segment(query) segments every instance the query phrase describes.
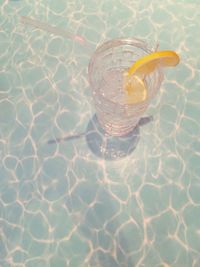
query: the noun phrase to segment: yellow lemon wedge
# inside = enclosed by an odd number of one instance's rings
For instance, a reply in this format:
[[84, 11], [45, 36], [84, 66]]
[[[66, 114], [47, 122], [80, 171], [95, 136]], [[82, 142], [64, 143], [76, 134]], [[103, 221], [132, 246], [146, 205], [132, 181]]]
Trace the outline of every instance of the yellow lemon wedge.
[[128, 75], [139, 75], [141, 74], [146, 75], [150, 73], [155, 70], [158, 66], [165, 67], [175, 66], [179, 63], [180, 59], [176, 52], [169, 50], [163, 50], [165, 51], [160, 51], [154, 52], [150, 54], [144, 56], [136, 61], [128, 70]]
[[131, 104], [138, 103], [146, 100], [148, 94], [147, 93], [147, 89], [145, 85], [144, 79], [145, 75], [147, 75], [154, 71], [156, 68], [161, 67], [170, 67], [175, 66], [179, 63], [180, 59], [176, 52], [169, 50], [165, 50], [163, 51], [159, 51], [146, 55], [139, 59], [129, 68], [127, 72], [124, 73], [124, 87], [127, 93], [126, 102], [126, 103]]
[[127, 92], [125, 102], [128, 104], [134, 104], [142, 102], [146, 100], [147, 98], [147, 89], [145, 85], [145, 83], [140, 77], [136, 76], [133, 75], [133, 76], [125, 78], [124, 77], [125, 81], [126, 91]]

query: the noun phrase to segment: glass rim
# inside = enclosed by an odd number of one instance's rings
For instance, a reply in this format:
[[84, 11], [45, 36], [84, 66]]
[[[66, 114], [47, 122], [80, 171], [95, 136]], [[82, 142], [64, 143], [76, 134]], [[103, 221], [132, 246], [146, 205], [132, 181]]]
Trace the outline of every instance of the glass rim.
[[155, 41], [155, 49], [148, 47], [148, 44], [144, 39], [140, 38], [134, 37], [132, 38], [117, 38], [108, 40], [97, 46], [96, 50], [93, 53], [90, 59], [89, 66], [90, 66], [91, 61], [93, 61], [95, 56], [99, 54], [112, 47], [118, 46], [120, 45], [124, 45], [126, 44], [134, 46], [141, 48], [141, 45], [144, 45], [147, 52], [152, 52], [156, 51], [159, 45], [158, 41]]

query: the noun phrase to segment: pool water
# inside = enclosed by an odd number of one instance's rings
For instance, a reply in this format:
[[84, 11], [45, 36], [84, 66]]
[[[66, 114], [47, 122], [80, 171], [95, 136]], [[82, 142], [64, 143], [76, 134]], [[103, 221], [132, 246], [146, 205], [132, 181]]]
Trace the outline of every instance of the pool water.
[[[57, 1], [43, 0], [32, 1], [26, 0], [0, 0], [0, 35], [0, 267], [7, 267], [170, 267], [200, 267], [200, 261], [200, 89], [200, 60], [199, 51], [200, 5], [198, 0], [143, 0], [139, 1], [123, 0], [101, 0], [97, 2], [90, 0]], [[112, 137], [103, 132], [97, 121], [92, 103], [91, 90], [89, 86], [87, 68], [90, 57], [97, 46], [107, 40], [119, 37], [137, 37], [149, 42], [159, 41], [160, 49], [173, 49], [181, 56], [181, 63], [175, 68], [165, 70], [165, 78], [160, 91], [135, 129], [126, 137]], [[75, 41], [25, 25], [20, 22], [20, 16], [27, 16], [67, 30], [85, 38], [87, 44], [81, 45]]]

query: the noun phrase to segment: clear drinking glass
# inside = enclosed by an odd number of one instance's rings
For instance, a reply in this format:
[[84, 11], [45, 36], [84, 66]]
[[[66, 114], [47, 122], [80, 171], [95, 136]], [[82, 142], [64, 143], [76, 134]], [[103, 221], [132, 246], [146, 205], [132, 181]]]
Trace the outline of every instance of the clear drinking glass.
[[136, 60], [147, 54], [154, 52], [156, 49], [149, 48], [148, 44], [142, 40], [134, 38], [132, 39], [116, 39], [109, 41], [98, 47], [92, 56], [90, 61], [88, 70], [89, 74], [89, 80], [92, 91], [94, 103], [98, 120], [103, 129], [109, 134], [115, 136], [122, 136], [127, 134], [132, 131], [148, 107], [150, 101], [158, 91], [163, 79], [162, 69], [158, 69], [144, 78], [144, 82], [147, 89], [148, 95], [147, 99], [145, 101], [135, 104], [127, 104], [125, 100], [125, 94], [123, 74]]

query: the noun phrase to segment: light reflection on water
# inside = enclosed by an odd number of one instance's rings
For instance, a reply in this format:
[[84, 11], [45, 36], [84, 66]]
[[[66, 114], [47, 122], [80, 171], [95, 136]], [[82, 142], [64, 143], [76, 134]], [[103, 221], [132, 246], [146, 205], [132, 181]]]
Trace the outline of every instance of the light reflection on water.
[[[197, 1], [154, 1], [149, 0], [133, 1], [100, 1], [98, 5], [84, 1], [37, 1], [5, 1], [1, 6], [0, 35], [0, 126], [0, 265], [4, 267], [11, 266], [91, 267], [168, 266], [176, 267], [199, 266], [200, 226], [198, 219], [200, 215], [199, 148], [200, 125], [199, 120], [199, 56], [197, 52], [200, 45], [199, 32], [199, 5]], [[125, 138], [114, 138], [106, 135], [99, 127], [95, 116], [91, 118], [91, 93], [88, 86], [87, 73], [90, 51], [75, 42], [20, 24], [20, 16], [28, 16], [64, 28], [84, 37], [94, 50], [96, 46], [106, 40], [118, 37], [136, 37], [150, 39], [157, 35], [161, 49], [175, 49], [181, 56], [182, 62], [175, 70], [168, 70], [160, 93], [151, 104], [147, 114], [153, 114], [153, 120], [149, 123], [143, 119], [137, 128]], [[47, 142], [53, 135], [59, 138]], [[77, 134], [66, 136], [68, 132]]]

